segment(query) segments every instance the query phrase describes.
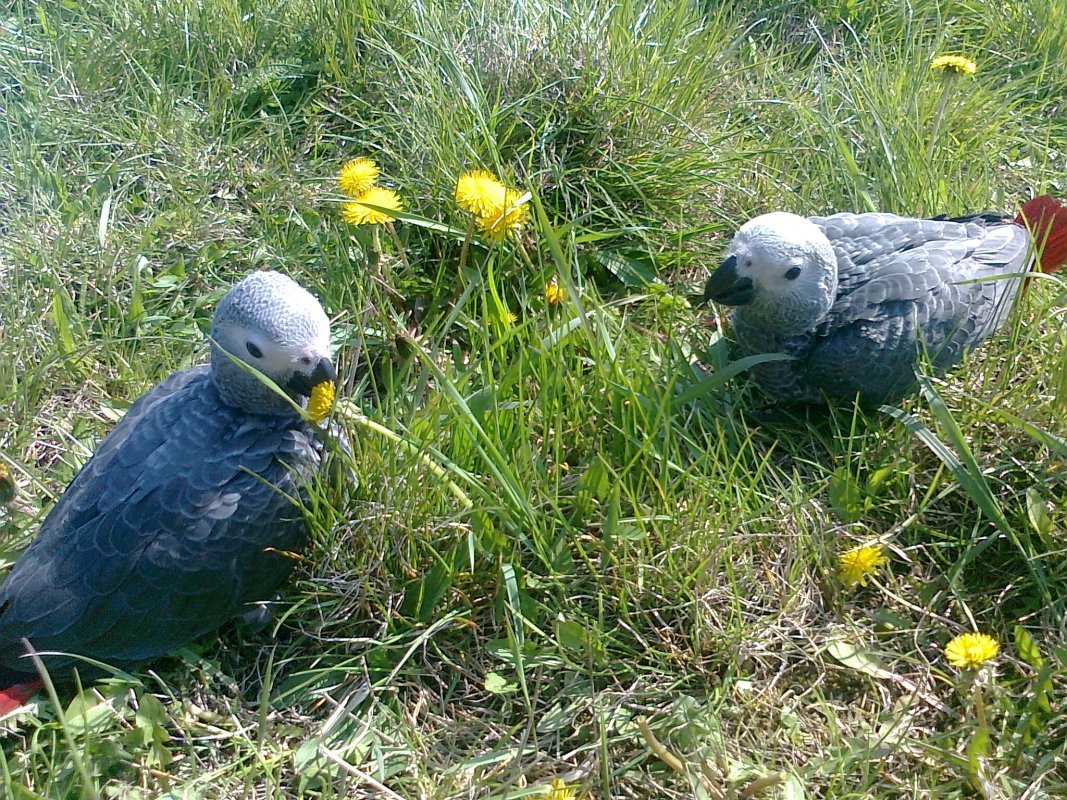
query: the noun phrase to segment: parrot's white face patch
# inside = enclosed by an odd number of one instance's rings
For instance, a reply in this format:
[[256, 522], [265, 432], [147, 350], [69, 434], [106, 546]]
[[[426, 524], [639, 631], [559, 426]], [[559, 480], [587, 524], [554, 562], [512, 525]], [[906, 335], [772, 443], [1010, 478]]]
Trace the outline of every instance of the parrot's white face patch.
[[311, 341], [296, 344], [272, 340], [264, 335], [263, 331], [232, 324], [221, 331], [222, 336], [219, 344], [228, 351], [278, 383], [284, 383], [295, 373], [311, 374], [321, 359], [331, 357], [328, 331], [320, 334]]
[[[754, 218], [741, 227], [735, 236], [728, 253], [736, 258], [738, 275], [752, 279], [758, 294], [781, 295], [804, 295], [825, 290], [828, 269], [836, 269], [836, 261], [826, 238], [816, 226], [805, 218], [785, 212], [774, 212]], [[827, 256], [834, 261], [830, 264], [826, 264]]]
[[813, 329], [833, 306], [837, 292], [837, 259], [830, 242], [822, 231], [808, 219], [786, 212], [773, 212], [752, 219], [739, 229], [727, 251], [725, 263], [734, 264], [737, 285], [749, 287], [745, 301], [738, 306], [737, 313], [752, 324], [787, 335]]

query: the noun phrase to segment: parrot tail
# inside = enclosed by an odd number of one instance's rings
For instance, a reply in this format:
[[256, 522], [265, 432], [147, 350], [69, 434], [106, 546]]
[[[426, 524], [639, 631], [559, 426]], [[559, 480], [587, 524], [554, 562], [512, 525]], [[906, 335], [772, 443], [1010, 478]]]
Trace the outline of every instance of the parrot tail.
[[22, 683], [12, 685], [0, 690], [0, 718], [24, 704], [43, 684], [38, 678]]
[[1024, 204], [1015, 222], [1028, 228], [1040, 255], [1039, 264], [1042, 272], [1050, 274], [1067, 265], [1067, 207], [1050, 195], [1043, 195], [1032, 199]]

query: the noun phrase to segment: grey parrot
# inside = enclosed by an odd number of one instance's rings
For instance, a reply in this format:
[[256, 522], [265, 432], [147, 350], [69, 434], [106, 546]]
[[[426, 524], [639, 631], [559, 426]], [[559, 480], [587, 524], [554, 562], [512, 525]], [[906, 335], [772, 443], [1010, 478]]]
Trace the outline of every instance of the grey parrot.
[[124, 668], [153, 659], [247, 611], [250, 603], [268, 598], [286, 579], [308, 532], [294, 501], [320, 464], [324, 447], [313, 426], [241, 362], [269, 377], [295, 401], [302, 404], [317, 384], [335, 381], [328, 318], [317, 300], [293, 280], [275, 272], [255, 272], [234, 285], [220, 301], [212, 321], [210, 363], [174, 374], [138, 399], [70, 483], [0, 587], [0, 714], [25, 701], [37, 686], [34, 665], [25, 655], [24, 638], [37, 650], [72, 654], [43, 656], [44, 664], [62, 681], [81, 655]]
[[915, 364], [924, 352], [938, 371], [959, 363], [964, 353], [1000, 329], [1025, 280], [1022, 276], [1040, 252], [1040, 268], [1048, 274], [1067, 263], [1067, 208], [1047, 195], [1026, 202], [1016, 220], [992, 213], [956, 218], [917, 219], [882, 213], [845, 213], [807, 218], [784, 212], [768, 213], [748, 221], [736, 233], [722, 263], [706, 282], [705, 301], [736, 307], [731, 316], [732, 336], [740, 356], [779, 352], [793, 358], [754, 366], [756, 383], [772, 403], [809, 403], [858, 400], [868, 406], [897, 401], [916, 387]]

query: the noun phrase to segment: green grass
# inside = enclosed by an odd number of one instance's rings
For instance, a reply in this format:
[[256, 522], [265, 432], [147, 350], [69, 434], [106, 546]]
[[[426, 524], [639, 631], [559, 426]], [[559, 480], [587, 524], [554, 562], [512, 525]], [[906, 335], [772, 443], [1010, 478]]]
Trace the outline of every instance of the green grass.
[[[850, 408], [762, 427], [746, 413], [760, 398], [730, 372], [713, 314], [688, 303], [739, 223], [764, 210], [1010, 211], [1035, 191], [1066, 195], [1067, 14], [1062, 3], [764, 3], [498, 2], [91, 0], [79, 3], [14, 2], [0, 24], [0, 454], [19, 486], [16, 502], [0, 509], [0, 546], [10, 562], [93, 446], [141, 391], [205, 355], [202, 332], [222, 291], [251, 268], [279, 268], [316, 292], [334, 319], [349, 408], [352, 486], [316, 485], [307, 512], [314, 541], [266, 632], [231, 626], [167, 659], [5, 722], [0, 779], [12, 798], [121, 797], [498, 798], [543, 795], [554, 776], [590, 797], [796, 797], [1063, 796], [1067, 789], [1067, 636], [1063, 624], [1067, 586], [1067, 345], [1062, 280], [1036, 281], [1006, 331], [900, 408], [864, 415]], [[466, 221], [451, 200], [456, 177], [480, 166], [533, 193], [534, 216], [519, 244], [463, 246]], [[379, 239], [340, 220], [336, 168], [355, 155], [373, 156], [413, 217]], [[943, 659], [943, 644], [967, 629], [996, 635], [1003, 651], [981, 693], [987, 726], [977, 724], [975, 688]], [[889, 562], [866, 588], [848, 589], [835, 577], [838, 554], [871, 539], [885, 543]], [[928, 160], [942, 82], [926, 66], [942, 52], [963, 52], [979, 62], [978, 75], [957, 81]], [[556, 274], [569, 293], [563, 305], [547, 307], [542, 288]]]

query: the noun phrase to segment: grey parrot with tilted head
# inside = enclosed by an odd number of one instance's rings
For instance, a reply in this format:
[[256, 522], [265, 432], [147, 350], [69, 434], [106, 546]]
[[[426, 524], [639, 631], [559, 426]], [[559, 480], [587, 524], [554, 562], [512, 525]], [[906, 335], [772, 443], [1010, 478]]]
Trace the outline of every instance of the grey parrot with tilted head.
[[[237, 283], [220, 301], [211, 324], [211, 363], [172, 375], [136, 401], [72, 481], [0, 587], [0, 714], [25, 700], [37, 685], [34, 664], [25, 656], [24, 638], [35, 650], [72, 654], [44, 656], [44, 663], [59, 680], [68, 679], [77, 655], [125, 667], [153, 659], [247, 611], [251, 603], [271, 597], [293, 568], [292, 553], [304, 547], [308, 531], [295, 502], [324, 457], [319, 433], [288, 401], [303, 404], [316, 386], [335, 381], [328, 318], [317, 300], [293, 280], [275, 272], [255, 272]], [[270, 378], [290, 399], [281, 396], [248, 367]]]
[[768, 213], [748, 221], [736, 232], [723, 262], [707, 281], [704, 300], [736, 308], [731, 315], [732, 335], [740, 356], [770, 353], [784, 354], [792, 358], [761, 363], [753, 368], [757, 384], [772, 403], [809, 403], [860, 400], [865, 406], [897, 401], [916, 387], [916, 361], [925, 353], [936, 370], [948, 369], [1003, 325], [1037, 253], [1042, 271], [1050, 273], [1067, 263], [1067, 208], [1048, 195], [1026, 202], [1016, 220], [991, 213], [957, 218], [918, 219], [883, 213], [845, 213], [807, 218], [784, 212]]

